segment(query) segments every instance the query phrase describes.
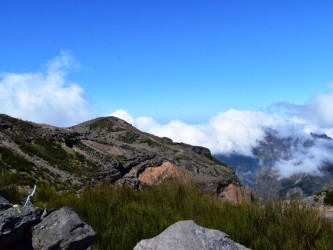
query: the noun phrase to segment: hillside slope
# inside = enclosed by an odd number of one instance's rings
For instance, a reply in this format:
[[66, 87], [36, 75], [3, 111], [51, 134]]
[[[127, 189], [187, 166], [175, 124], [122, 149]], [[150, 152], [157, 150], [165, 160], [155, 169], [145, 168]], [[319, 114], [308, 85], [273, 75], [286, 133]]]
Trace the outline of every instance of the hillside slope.
[[[38, 124], [17, 119], [4, 115], [0, 115], [0, 168], [2, 172], [10, 172], [17, 176], [17, 185], [32, 185], [39, 182], [52, 182], [60, 189], [79, 189], [87, 184], [92, 186], [101, 181], [107, 181], [122, 185], [126, 184], [138, 188], [144, 184], [153, 184], [172, 179], [198, 183], [204, 190], [220, 196], [237, 199], [245, 193], [239, 180], [229, 166], [214, 159], [207, 148], [179, 143], [174, 143], [171, 139], [158, 137], [141, 131], [124, 121], [115, 117], [104, 117], [91, 120], [69, 128], [60, 128], [44, 124]], [[228, 193], [222, 192], [228, 187]]]

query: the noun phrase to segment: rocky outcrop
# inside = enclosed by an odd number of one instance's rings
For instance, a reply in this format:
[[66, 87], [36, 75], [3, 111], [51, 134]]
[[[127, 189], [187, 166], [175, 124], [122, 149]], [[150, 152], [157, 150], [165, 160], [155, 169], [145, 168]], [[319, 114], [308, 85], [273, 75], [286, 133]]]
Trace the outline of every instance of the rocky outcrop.
[[154, 167], [147, 167], [139, 176], [139, 180], [141, 183], [151, 185], [160, 183], [167, 180], [176, 180], [174, 179], [185, 181], [183, 182], [187, 182], [192, 179], [191, 178], [192, 176], [190, 171], [179, 168], [170, 162], [168, 161], [164, 161], [160, 166]]
[[223, 201], [228, 201], [234, 204], [239, 204], [243, 202], [249, 202], [247, 203], [254, 202], [256, 199], [256, 197], [254, 192], [253, 191], [246, 187], [242, 187], [233, 185], [234, 184], [229, 184], [228, 186], [224, 188], [222, 192], [219, 194], [219, 198]]
[[197, 185], [202, 190], [215, 196], [221, 200], [230, 202], [234, 204], [239, 204], [243, 202], [253, 202], [256, 198], [254, 193], [250, 189], [243, 186], [241, 184], [237, 178], [222, 179], [218, 177], [217, 178], [212, 176], [201, 174], [197, 175], [193, 175], [191, 171], [177, 167], [176, 165], [168, 161], [164, 161], [160, 166], [147, 167], [138, 177], [139, 181], [143, 184], [152, 185], [159, 184], [168, 180], [175, 180], [179, 182], [186, 183], [191, 183]]
[[231, 240], [229, 236], [221, 231], [209, 229], [202, 227], [198, 225], [193, 221], [181, 221], [174, 224], [169, 227], [159, 235], [151, 239], [145, 240], [140, 241], [134, 248], [134, 250], [168, 250], [172, 249], [193, 250], [244, 250], [249, 249]]
[[65, 207], [58, 210], [48, 210], [26, 206], [21, 208], [17, 207], [11, 207], [0, 211], [0, 248], [4, 250], [8, 249], [23, 250], [51, 250], [62, 249], [81, 250], [88, 249], [92, 244], [95, 237], [95, 232], [91, 227], [82, 221], [79, 217], [72, 209]]

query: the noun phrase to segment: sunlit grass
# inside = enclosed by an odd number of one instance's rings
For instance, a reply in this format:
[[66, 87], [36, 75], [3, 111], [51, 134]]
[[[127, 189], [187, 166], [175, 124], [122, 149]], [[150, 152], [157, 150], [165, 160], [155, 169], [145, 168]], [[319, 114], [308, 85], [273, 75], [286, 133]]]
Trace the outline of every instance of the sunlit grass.
[[265, 204], [266, 205], [244, 203], [239, 205], [234, 205], [227, 203], [222, 203], [214, 197], [202, 194], [197, 188], [191, 185], [185, 185], [177, 184], [167, 184], [151, 187], [146, 187], [141, 190], [135, 190], [125, 187], [114, 187], [103, 183], [93, 189], [87, 189], [79, 196], [73, 194], [59, 195], [50, 187], [51, 196], [43, 193], [43, 197], [37, 195], [38, 201], [51, 207], [58, 207], [66, 205], [72, 206], [86, 222], [90, 224], [97, 231], [97, 240], [94, 246], [99, 249], [132, 249], [140, 240], [156, 236], [170, 225], [180, 220], [192, 219], [201, 226], [220, 230], [230, 235], [233, 240], [253, 249], [321, 249], [331, 249], [333, 244], [333, 233], [332, 224], [318, 215], [317, 211], [305, 207], [298, 203], [287, 204], [278, 202]]

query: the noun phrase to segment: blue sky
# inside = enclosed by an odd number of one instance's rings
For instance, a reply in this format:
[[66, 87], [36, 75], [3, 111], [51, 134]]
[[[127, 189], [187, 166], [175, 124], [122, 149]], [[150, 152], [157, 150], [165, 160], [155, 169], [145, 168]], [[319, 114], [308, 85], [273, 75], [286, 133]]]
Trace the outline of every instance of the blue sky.
[[61, 126], [73, 125], [88, 119], [111, 114], [127, 120], [142, 130], [192, 144], [207, 146], [214, 152], [230, 153], [236, 151], [250, 156], [252, 147], [263, 136], [265, 127], [276, 128], [281, 134], [321, 132], [333, 137], [333, 1], [318, 1], [271, 1], [181, 0], [155, 1], [135, 0], [110, 1], [38, 0], [24, 1], [12, 0], [3, 2], [0, 6], [0, 111], [19, 118]]
[[2, 33], [0, 41], [0, 72], [33, 72], [42, 69], [44, 64], [58, 55], [62, 51], [69, 51], [81, 67], [67, 76], [69, 80], [77, 82], [84, 91], [84, 97], [96, 107], [99, 115], [106, 114], [118, 109], [125, 109], [135, 116], [147, 115], [163, 122], [173, 119], [180, 119], [190, 122], [202, 122], [218, 112], [231, 108], [242, 109], [263, 109], [274, 103], [284, 101], [302, 105], [311, 96], [328, 90], [328, 84], [333, 78], [333, 20], [332, 15], [333, 5], [331, 1], [139, 1], [70, 1], [66, 0], [54, 1], [41, 0], [27, 1], [14, 1], [1, 3], [0, 29]]

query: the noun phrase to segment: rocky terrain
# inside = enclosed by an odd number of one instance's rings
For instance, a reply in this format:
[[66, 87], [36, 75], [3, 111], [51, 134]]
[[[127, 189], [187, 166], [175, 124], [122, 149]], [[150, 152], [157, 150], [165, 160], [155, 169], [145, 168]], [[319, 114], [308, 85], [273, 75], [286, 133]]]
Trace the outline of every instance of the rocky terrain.
[[75, 212], [68, 207], [64, 207], [58, 210], [50, 210], [38, 208], [34, 208], [29, 206], [22, 207], [14, 206], [1, 196], [0, 199], [0, 245], [1, 249], [28, 250], [62, 249], [83, 250], [90, 248], [94, 240], [96, 235], [94, 231], [90, 226], [83, 222]]
[[161, 138], [141, 131], [124, 121], [115, 117], [104, 117], [91, 120], [69, 128], [61, 128], [43, 124], [38, 124], [17, 119], [4, 115], [0, 115], [0, 170], [4, 173], [10, 173], [17, 177], [17, 184], [23, 186], [32, 186], [37, 183], [46, 182], [55, 184], [58, 190], [72, 189], [77, 190], [87, 185], [93, 186], [99, 182], [104, 181], [121, 185], [128, 185], [138, 189], [143, 185], [149, 185], [159, 183], [168, 180], [179, 180], [196, 183], [204, 190], [218, 196], [222, 199], [230, 199], [236, 202], [246, 199], [253, 199], [251, 192], [244, 188], [241, 182], [234, 173], [231, 167], [215, 159], [207, 148], [179, 143], [174, 143], [170, 138]]

